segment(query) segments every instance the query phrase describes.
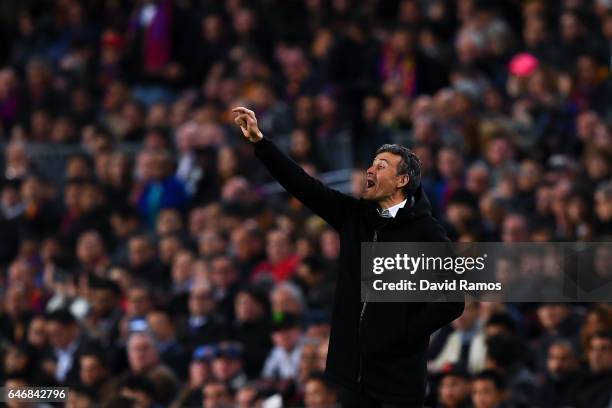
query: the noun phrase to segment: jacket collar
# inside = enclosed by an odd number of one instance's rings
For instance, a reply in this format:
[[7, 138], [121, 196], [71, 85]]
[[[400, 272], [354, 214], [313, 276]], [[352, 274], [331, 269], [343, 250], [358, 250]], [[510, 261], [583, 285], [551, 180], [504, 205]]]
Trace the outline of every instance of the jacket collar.
[[[402, 208], [399, 209], [395, 217], [389, 220], [389, 222], [396, 223], [401, 223], [408, 222], [414, 219], [420, 218], [431, 215], [432, 209], [431, 205], [421, 185], [418, 186], [413, 196], [408, 198], [406, 205]], [[380, 217], [378, 214], [379, 205], [374, 201], [364, 200], [368, 209], [367, 214], [368, 214], [368, 218], [374, 225]]]

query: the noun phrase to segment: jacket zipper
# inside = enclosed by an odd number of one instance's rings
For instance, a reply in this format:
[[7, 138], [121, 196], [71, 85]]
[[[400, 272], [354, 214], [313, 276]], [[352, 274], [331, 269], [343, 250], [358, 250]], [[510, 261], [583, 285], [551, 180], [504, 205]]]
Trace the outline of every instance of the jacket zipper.
[[[367, 296], [368, 292], [366, 290], [366, 297], [363, 304], [360, 315], [359, 319], [358, 334], [360, 338], [361, 336], [362, 324], [364, 317], [368, 301], [367, 300]], [[362, 370], [362, 364], [363, 366], [362, 359], [362, 355], [360, 352], [359, 363], [359, 370], [357, 380], [358, 383], [361, 384]], [[378, 237], [378, 230], [374, 230], [374, 233], [372, 241], [377, 243]], [[372, 246], [372, 250], [373, 248], [375, 246]]]

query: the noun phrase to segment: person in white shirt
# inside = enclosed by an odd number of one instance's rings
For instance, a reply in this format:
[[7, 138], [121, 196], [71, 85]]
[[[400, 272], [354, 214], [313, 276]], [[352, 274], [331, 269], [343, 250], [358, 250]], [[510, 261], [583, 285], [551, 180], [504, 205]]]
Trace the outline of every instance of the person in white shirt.
[[302, 331], [299, 325], [299, 321], [296, 315], [288, 313], [279, 312], [274, 314], [272, 328], [272, 339], [274, 346], [270, 352], [264, 364], [262, 377], [277, 380], [283, 380], [296, 379], [298, 374], [302, 348]]

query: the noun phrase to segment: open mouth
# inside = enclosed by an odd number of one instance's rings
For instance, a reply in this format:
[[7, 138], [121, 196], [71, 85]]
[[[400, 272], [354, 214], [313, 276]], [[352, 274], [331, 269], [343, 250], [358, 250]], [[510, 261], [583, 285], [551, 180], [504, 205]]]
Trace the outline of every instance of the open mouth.
[[367, 189], [374, 187], [375, 183], [373, 180], [369, 180], [369, 178], [366, 183], [366, 188], [369, 188]]

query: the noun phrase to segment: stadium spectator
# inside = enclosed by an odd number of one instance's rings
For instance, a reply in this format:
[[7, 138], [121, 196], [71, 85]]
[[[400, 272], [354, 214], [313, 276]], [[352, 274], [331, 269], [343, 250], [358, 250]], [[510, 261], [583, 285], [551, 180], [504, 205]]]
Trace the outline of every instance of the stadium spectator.
[[303, 346], [301, 340], [302, 332], [299, 326], [298, 316], [290, 313], [282, 312], [276, 312], [273, 317], [272, 328], [272, 341], [274, 345], [267, 358], [263, 367], [262, 374], [264, 378], [274, 379], [293, 380], [297, 379], [299, 368], [301, 354]]
[[550, 407], [568, 405], [573, 397], [571, 393], [574, 385], [580, 377], [580, 372], [579, 359], [573, 344], [565, 339], [559, 338], [550, 344], [547, 355], [546, 373], [543, 384], [538, 388], [538, 402], [544, 407]]
[[590, 339], [586, 353], [588, 365], [588, 371], [585, 377], [578, 381], [572, 389], [573, 391], [570, 403], [578, 405], [588, 405], [596, 407], [605, 407], [609, 402], [612, 395], [612, 334], [608, 331], [595, 333]]
[[492, 371], [485, 370], [478, 374], [472, 381], [471, 397], [474, 408], [505, 408], [513, 407], [515, 406], [508, 402], [508, 392], [503, 381], [502, 377], [498, 374]]
[[466, 371], [462, 371], [461, 369], [451, 368], [449, 371], [442, 373], [438, 388], [438, 408], [460, 408], [469, 406], [470, 402], [470, 378]]

